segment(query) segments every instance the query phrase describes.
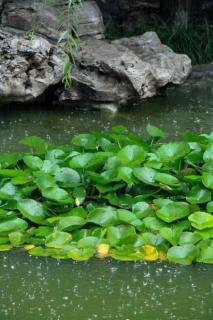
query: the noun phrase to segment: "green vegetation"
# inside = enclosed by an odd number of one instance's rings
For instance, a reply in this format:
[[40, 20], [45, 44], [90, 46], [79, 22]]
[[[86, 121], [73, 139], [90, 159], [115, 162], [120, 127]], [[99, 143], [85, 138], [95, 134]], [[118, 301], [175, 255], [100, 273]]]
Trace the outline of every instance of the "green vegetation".
[[27, 137], [21, 142], [26, 146], [30, 147], [31, 153], [3, 153], [0, 158], [0, 251], [9, 250], [15, 247], [23, 247], [33, 256], [47, 256], [60, 259], [87, 260], [92, 257], [105, 258], [109, 257], [124, 261], [150, 261], [165, 260], [186, 265], [196, 261], [203, 263], [213, 263], [213, 133], [207, 135], [183, 134], [181, 141], [170, 143], [159, 142], [167, 136], [161, 129], [148, 125], [147, 130], [149, 138], [145, 139], [129, 132], [124, 126], [116, 127], [109, 133], [98, 132], [75, 135], [70, 146], [55, 146], [38, 137]]
[[[58, 40], [58, 45], [62, 45], [63, 49], [66, 53], [68, 57], [64, 62], [63, 74], [63, 78], [62, 80], [66, 89], [72, 85], [72, 75], [71, 77], [72, 70], [72, 66], [75, 62], [74, 56], [76, 51], [78, 47], [78, 30], [76, 18], [76, 11], [82, 4], [82, 0], [68, 0], [66, 6], [62, 7], [60, 14], [59, 21], [60, 19], [60, 24], [66, 24], [66, 30], [63, 32]], [[61, 0], [43, 0], [44, 4], [52, 6], [53, 5], [61, 5]]]
[[159, 18], [155, 16], [149, 23], [145, 24], [140, 24], [136, 25], [131, 31], [126, 31], [123, 27], [118, 24], [114, 22], [108, 25], [106, 32], [106, 37], [111, 40], [138, 35], [140, 35], [147, 31], [155, 31], [158, 35], [163, 43], [167, 45], [172, 48], [175, 52], [187, 54], [192, 60], [192, 64], [200, 64], [209, 63], [213, 61], [213, 26], [206, 23], [200, 24], [190, 22], [187, 26], [183, 23], [171, 24], [165, 22]]

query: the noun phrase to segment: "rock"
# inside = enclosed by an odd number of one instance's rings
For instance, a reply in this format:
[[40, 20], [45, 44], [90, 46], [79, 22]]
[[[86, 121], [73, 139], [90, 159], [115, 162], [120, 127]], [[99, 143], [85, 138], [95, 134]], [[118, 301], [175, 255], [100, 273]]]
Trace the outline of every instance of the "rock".
[[[65, 6], [66, 0], [61, 0], [58, 5], [52, 6], [45, 5], [43, 0], [9, 0], [4, 4], [4, 8], [2, 14], [2, 26], [15, 33], [35, 33], [48, 39], [54, 42], [57, 42], [63, 32], [67, 31], [67, 7]], [[71, 19], [77, 21], [78, 21], [78, 30], [79, 36], [93, 36], [99, 38], [99, 39], [104, 37], [104, 27], [101, 13], [95, 1], [85, 1], [83, 5], [76, 9]]]
[[195, 80], [213, 80], [213, 63], [209, 64], [199, 65], [193, 67], [190, 75], [190, 79]]
[[189, 75], [191, 71], [191, 59], [186, 55], [173, 53], [175, 52], [167, 46], [162, 44], [159, 38], [155, 32], [147, 32], [140, 36], [132, 37], [114, 41], [115, 44], [120, 44], [127, 47], [131, 50], [144, 62], [149, 64], [153, 75], [156, 81], [158, 87], [162, 87], [168, 84], [173, 84], [177, 85], [182, 84]]
[[78, 52], [76, 56], [78, 64], [72, 71], [73, 85], [72, 87], [63, 91], [60, 96], [60, 101], [71, 103], [83, 102], [88, 104], [103, 103], [107, 102], [112, 103], [116, 102], [121, 104], [131, 100], [141, 100], [139, 99], [150, 97], [156, 94], [156, 84], [148, 63], [144, 62], [131, 51], [127, 48], [118, 44], [110, 44], [110, 42], [93, 39], [80, 40], [80, 43]]
[[19, 101], [23, 102], [28, 101], [32, 101], [36, 98], [42, 95], [47, 88], [62, 81], [63, 73], [63, 62], [66, 57], [64, 53], [59, 49], [54, 48], [48, 41], [40, 37], [35, 37], [32, 39], [28, 39], [21, 36], [13, 35], [0, 29], [0, 53], [1, 51], [0, 60], [0, 99], [7, 101]]

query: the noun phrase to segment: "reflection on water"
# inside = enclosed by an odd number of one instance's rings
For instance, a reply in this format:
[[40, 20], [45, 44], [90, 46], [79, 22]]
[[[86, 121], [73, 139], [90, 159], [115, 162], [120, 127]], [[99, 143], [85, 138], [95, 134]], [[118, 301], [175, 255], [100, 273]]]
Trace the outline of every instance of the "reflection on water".
[[[213, 269], [211, 266], [198, 265], [186, 267], [162, 264], [127, 263], [92, 261], [85, 263], [76, 263], [69, 261], [58, 262], [54, 260], [29, 257], [25, 253], [12, 251], [8, 253], [0, 253], [0, 320], [117, 320], [213, 320], [212, 290]], [[37, 135], [48, 138], [53, 142], [61, 144], [68, 143], [74, 133], [95, 130], [106, 130], [118, 124], [125, 125], [134, 131], [143, 134], [145, 126], [149, 122], [162, 128], [170, 133], [171, 137], [175, 137], [179, 132], [212, 132], [213, 106], [213, 87], [210, 83], [187, 84], [180, 88], [170, 89], [168, 98], [155, 98], [127, 110], [122, 110], [116, 114], [106, 112], [90, 111], [84, 112], [58, 108], [51, 108], [31, 107], [27, 110], [10, 108], [0, 110], [0, 151], [19, 150], [18, 141], [26, 135]]]
[[95, 110], [84, 111], [74, 110], [67, 108], [63, 110], [61, 107], [47, 108], [36, 106], [22, 109], [10, 107], [10, 109], [0, 108], [0, 141], [1, 139], [0, 151], [4, 150], [16, 150], [21, 147], [17, 143], [26, 135], [38, 135], [52, 140], [53, 142], [62, 144], [69, 143], [72, 135], [77, 132], [87, 132], [93, 130], [106, 130], [118, 124], [125, 125], [135, 132], [143, 134], [146, 125], [149, 122], [162, 128], [169, 132], [171, 137], [173, 137], [182, 132], [209, 132], [212, 130], [213, 108], [213, 82], [205, 82], [197, 84], [186, 83], [183, 87], [169, 89], [168, 93], [168, 97], [158, 97], [142, 103], [140, 106], [131, 107], [114, 114], [104, 111], [100, 112]]
[[164, 264], [126, 263], [99, 261], [94, 260], [87, 263], [77, 263], [69, 261], [58, 262], [54, 260], [30, 257], [23, 253], [14, 251], [9, 253], [0, 254], [0, 301], [1, 305], [0, 314], [0, 320], [94, 320], [113, 319], [126, 320], [213, 320], [212, 294], [213, 286], [212, 280], [213, 276], [213, 267], [201, 265], [185, 267]]

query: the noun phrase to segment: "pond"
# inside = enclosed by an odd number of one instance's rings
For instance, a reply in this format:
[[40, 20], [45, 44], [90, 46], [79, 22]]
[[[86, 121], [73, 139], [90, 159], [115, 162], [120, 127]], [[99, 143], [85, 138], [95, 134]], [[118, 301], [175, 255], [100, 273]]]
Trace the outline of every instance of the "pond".
[[[213, 308], [212, 304], [213, 292], [213, 267], [208, 265], [194, 265], [186, 267], [159, 263], [124, 263], [113, 261], [99, 261], [93, 260], [86, 263], [78, 263], [70, 261], [58, 261], [51, 259], [30, 257], [20, 249], [14, 251], [0, 254], [0, 320], [94, 320], [110, 319], [127, 320], [166, 320], [170, 319], [185, 320], [213, 320]], [[158, 126], [170, 133], [170, 139], [176, 139], [178, 134], [182, 132], [194, 132], [199, 133], [212, 131], [213, 107], [213, 89], [212, 82], [205, 82], [197, 83], [187, 82], [184, 86], [177, 88], [170, 88], [167, 97], [160, 97], [144, 102], [139, 106], [133, 106], [112, 114], [108, 111], [72, 110], [66, 108], [39, 106], [20, 108], [9, 107], [0, 109], [0, 151], [12, 151], [21, 149], [18, 143], [25, 135], [38, 135], [60, 144], [69, 143], [73, 134], [77, 132], [86, 132], [94, 130], [107, 130], [118, 124], [125, 125], [135, 132], [143, 134], [148, 122]]]

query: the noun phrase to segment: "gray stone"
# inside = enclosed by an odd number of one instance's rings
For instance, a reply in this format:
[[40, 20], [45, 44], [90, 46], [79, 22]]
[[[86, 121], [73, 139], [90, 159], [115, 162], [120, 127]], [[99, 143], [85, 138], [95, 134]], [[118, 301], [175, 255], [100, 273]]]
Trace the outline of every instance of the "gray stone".
[[173, 84], [177, 85], [183, 83], [189, 75], [191, 71], [191, 59], [186, 55], [173, 53], [175, 52], [167, 46], [163, 45], [155, 32], [147, 32], [140, 36], [132, 37], [114, 41], [115, 44], [120, 44], [127, 47], [135, 53], [142, 61], [147, 63], [150, 65], [150, 69], [156, 81], [157, 86], [160, 87], [166, 86], [168, 84]]
[[[58, 5], [52, 6], [45, 5], [43, 0], [9, 0], [5, 3], [2, 15], [2, 26], [15, 33], [31, 32], [43, 36], [52, 41], [57, 42], [63, 32], [67, 30], [68, 21], [67, 12], [67, 8], [65, 5], [66, 1], [62, 0]], [[104, 37], [104, 27], [101, 13], [95, 1], [85, 1], [83, 5], [76, 9], [71, 18], [71, 23], [77, 23], [79, 36], [93, 36], [99, 38], [99, 39]]]
[[192, 68], [192, 71], [190, 75], [190, 79], [195, 80], [213, 80], [213, 63], [209, 64], [203, 65], [197, 65]]
[[73, 85], [70, 89], [66, 89], [60, 96], [60, 101], [71, 103], [72, 102], [85, 102], [91, 104], [97, 103], [114, 102], [121, 104], [131, 100], [138, 100], [150, 97], [156, 94], [156, 87], [155, 80], [150, 69], [150, 65], [139, 58], [131, 51], [121, 45], [111, 44], [106, 41], [91, 39], [81, 40], [80, 44], [77, 56], [76, 56], [78, 64], [72, 71]]
[[46, 40], [40, 37], [35, 37], [31, 40], [26, 38], [13, 35], [0, 29], [0, 53], [1, 51], [0, 60], [0, 98], [7, 101], [19, 101], [23, 102], [27, 101], [31, 101], [42, 95], [47, 88], [62, 81], [63, 73], [63, 62], [66, 57], [63, 51], [55, 48]]

